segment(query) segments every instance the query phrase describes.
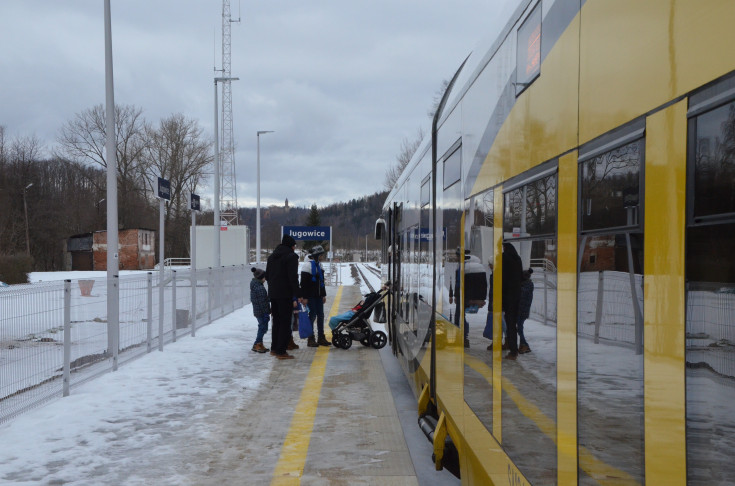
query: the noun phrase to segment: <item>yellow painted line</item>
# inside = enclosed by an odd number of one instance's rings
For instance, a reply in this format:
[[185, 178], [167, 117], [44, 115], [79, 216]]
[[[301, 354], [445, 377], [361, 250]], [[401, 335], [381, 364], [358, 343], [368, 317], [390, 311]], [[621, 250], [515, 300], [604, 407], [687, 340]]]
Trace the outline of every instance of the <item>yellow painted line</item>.
[[[624, 471], [618, 469], [598, 459], [585, 447], [580, 447], [579, 453], [580, 467], [588, 474], [593, 477], [602, 485], [638, 484], [633, 477]], [[541, 431], [555, 443], [557, 443], [556, 423], [542, 412], [539, 408], [529, 401], [523, 395], [507, 378], [503, 377], [501, 382], [503, 390], [516, 405], [521, 413], [534, 422]], [[465, 354], [465, 363], [482, 376], [492, 385], [492, 371], [483, 361]]]
[[[283, 444], [278, 462], [275, 468], [271, 484], [273, 486], [299, 485], [302, 477], [317, 409], [330, 347], [320, 346], [316, 351], [298, 403], [295, 408], [288, 432]], [[325, 319], [325, 335], [328, 331], [331, 337], [331, 330], [328, 326], [329, 319], [338, 313], [343, 287], [339, 286], [329, 314]]]

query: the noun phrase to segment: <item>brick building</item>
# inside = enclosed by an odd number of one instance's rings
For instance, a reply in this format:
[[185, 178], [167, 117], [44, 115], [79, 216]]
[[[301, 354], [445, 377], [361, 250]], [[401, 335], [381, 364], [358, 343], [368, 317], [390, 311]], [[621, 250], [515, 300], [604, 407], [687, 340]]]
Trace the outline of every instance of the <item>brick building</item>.
[[[73, 236], [66, 240], [66, 256], [65, 267], [70, 270], [92, 270], [103, 271], [107, 270], [107, 231], [98, 231], [93, 233], [89, 233]], [[118, 241], [119, 269], [130, 270], [152, 269], [155, 265], [155, 251], [156, 231], [147, 229], [119, 230]]]

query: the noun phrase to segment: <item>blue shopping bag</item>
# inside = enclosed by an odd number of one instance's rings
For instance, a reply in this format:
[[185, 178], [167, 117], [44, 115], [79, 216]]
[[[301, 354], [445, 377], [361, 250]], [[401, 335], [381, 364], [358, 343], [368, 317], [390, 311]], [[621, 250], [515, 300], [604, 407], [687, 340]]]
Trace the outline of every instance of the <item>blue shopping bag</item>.
[[488, 312], [486, 320], [486, 325], [483, 332], [483, 337], [484, 337], [491, 340], [493, 339], [493, 316], [492, 312]]
[[299, 304], [298, 322], [298, 326], [299, 334], [300, 338], [306, 338], [313, 335], [313, 325], [309, 317], [308, 312], [308, 307], [303, 304]]

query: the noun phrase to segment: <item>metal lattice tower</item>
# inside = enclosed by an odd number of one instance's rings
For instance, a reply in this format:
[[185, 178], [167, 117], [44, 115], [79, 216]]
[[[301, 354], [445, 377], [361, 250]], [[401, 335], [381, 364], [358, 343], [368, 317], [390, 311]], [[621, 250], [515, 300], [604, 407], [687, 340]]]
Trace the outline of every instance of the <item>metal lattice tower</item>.
[[[220, 202], [220, 219], [228, 225], [239, 225], [237, 194], [237, 184], [234, 151], [233, 118], [232, 109], [232, 86], [231, 81], [223, 81], [222, 86], [222, 94], [220, 160], [220, 185], [221, 189]], [[240, 19], [235, 20], [231, 19], [230, 0], [223, 0], [222, 9], [222, 76], [226, 78], [231, 77], [231, 23], [240, 21]]]

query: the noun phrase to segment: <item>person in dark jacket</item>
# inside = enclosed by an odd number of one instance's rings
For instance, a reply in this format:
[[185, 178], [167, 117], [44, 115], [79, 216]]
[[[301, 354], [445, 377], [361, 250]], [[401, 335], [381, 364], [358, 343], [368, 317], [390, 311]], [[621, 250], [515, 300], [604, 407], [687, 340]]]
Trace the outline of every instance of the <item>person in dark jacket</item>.
[[[308, 305], [309, 311], [309, 317], [312, 322], [312, 334], [308, 337], [307, 346], [311, 347], [324, 346], [330, 346], [331, 344], [326, 338], [324, 332], [324, 305], [326, 301], [326, 291], [324, 277], [324, 271], [320, 262], [320, 259], [325, 252], [322, 246], [319, 245], [312, 248], [309, 252], [308, 259], [301, 265], [300, 272], [300, 286], [302, 302]], [[318, 340], [315, 340], [313, 332], [313, 324], [316, 319]]]
[[519, 307], [518, 324], [517, 326], [520, 343], [518, 350], [520, 354], [531, 352], [530, 347], [527, 342], [524, 333], [524, 326], [525, 320], [529, 318], [531, 305], [533, 300], [534, 285], [531, 279], [531, 275], [534, 271], [530, 268], [527, 270], [523, 271], [519, 301]]
[[254, 315], [258, 322], [258, 330], [252, 351], [260, 353], [265, 353], [270, 350], [263, 345], [263, 338], [268, 329], [268, 325], [270, 318], [270, 305], [266, 289], [264, 285], [265, 279], [265, 271], [254, 267], [251, 270], [254, 276], [250, 284], [250, 298], [252, 305]]
[[509, 351], [505, 358], [515, 360], [518, 355], [518, 340], [517, 331], [519, 307], [522, 274], [523, 272], [522, 261], [515, 248], [510, 242], [503, 243], [502, 268], [502, 309], [505, 315], [505, 319], [507, 328], [506, 333], [506, 341]]
[[[477, 256], [471, 254], [466, 248], [464, 258], [464, 306], [464, 347], [469, 349], [469, 323], [467, 319], [467, 313], [477, 313], [478, 309], [485, 306], [485, 297], [487, 293], [487, 276], [485, 270]], [[459, 296], [461, 291], [460, 286], [460, 266], [458, 262], [455, 274], [453, 292], [451, 285], [449, 291], [449, 303], [455, 302], [454, 325], [460, 326], [459, 318], [460, 310]], [[458, 247], [455, 252], [459, 261], [460, 248]]]
[[287, 354], [287, 348], [292, 338], [291, 324], [294, 311], [297, 307], [299, 291], [298, 274], [298, 257], [294, 251], [296, 244], [295, 240], [289, 235], [284, 235], [281, 244], [277, 246], [272, 254], [268, 257], [266, 269], [266, 278], [268, 282], [268, 295], [271, 301], [271, 310], [273, 315], [272, 338], [272, 349], [271, 353], [279, 359], [293, 359], [293, 355]]

